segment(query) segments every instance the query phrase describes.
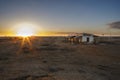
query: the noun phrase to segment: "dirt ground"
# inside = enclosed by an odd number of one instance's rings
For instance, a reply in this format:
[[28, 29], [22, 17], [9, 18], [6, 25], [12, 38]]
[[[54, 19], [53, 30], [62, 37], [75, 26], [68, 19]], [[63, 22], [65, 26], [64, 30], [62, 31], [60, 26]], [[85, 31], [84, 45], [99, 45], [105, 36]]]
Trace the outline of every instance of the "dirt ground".
[[89, 45], [73, 44], [66, 42], [64, 42], [64, 38], [60, 37], [33, 37], [28, 39], [22, 40], [24, 39], [4, 40], [0, 41], [0, 80], [120, 80], [120, 45], [109, 44], [105, 44], [99, 45], [101, 44], [93, 45]]

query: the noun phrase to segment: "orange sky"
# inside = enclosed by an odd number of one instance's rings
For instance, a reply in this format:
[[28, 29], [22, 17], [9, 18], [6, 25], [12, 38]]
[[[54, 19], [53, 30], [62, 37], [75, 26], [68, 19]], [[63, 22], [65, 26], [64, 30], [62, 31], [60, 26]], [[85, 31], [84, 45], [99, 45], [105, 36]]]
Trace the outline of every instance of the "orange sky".
[[[26, 35], [30, 34], [30, 35], [34, 34], [35, 35], [58, 35], [58, 31], [60, 36], [65, 34], [62, 32], [77, 32], [81, 33], [83, 32], [88, 33], [99, 34], [103, 34], [110, 35], [108, 34], [116, 35], [120, 35], [120, 27], [120, 9], [119, 10], [120, 4], [119, 6], [120, 1], [118, 0], [110, 0], [108, 3], [108, 0], [64, 0], [20, 0], [0, 0], [0, 35]], [[27, 32], [25, 27], [25, 29], [22, 28], [26, 26], [17, 26], [24, 23], [28, 23], [33, 25], [32, 27], [28, 28], [28, 30]], [[115, 25], [115, 26], [109, 25], [107, 25], [111, 23], [114, 23]], [[115, 24], [118, 24], [119, 22], [119, 26]], [[37, 30], [36, 28], [37, 25]]]

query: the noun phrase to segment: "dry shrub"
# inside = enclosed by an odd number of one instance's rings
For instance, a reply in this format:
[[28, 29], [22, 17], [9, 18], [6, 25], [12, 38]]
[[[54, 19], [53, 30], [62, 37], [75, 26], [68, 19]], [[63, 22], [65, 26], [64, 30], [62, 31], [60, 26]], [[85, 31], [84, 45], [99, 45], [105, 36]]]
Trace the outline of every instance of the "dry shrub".
[[31, 49], [27, 47], [24, 47], [22, 48], [24, 53], [30, 53], [32, 50]]
[[37, 50], [44, 51], [44, 50], [49, 51], [58, 50], [58, 48], [54, 47], [47, 46], [43, 46], [35, 49]]
[[11, 54], [4, 53], [6, 54], [1, 54], [0, 58], [0, 62], [2, 60], [8, 60], [10, 55]]
[[42, 46], [50, 46], [52, 44], [46, 43], [42, 44], [40, 45]]
[[12, 79], [8, 79], [11, 80], [55, 80], [55, 78], [50, 75], [46, 74], [42, 74], [39, 76], [30, 75], [22, 76]]
[[46, 51], [44, 50], [49, 51], [51, 51], [58, 50], [59, 46], [55, 44], [49, 43], [44, 43], [42, 44], [38, 47], [35, 49], [39, 51], [39, 50], [42, 51]]
[[0, 57], [0, 60], [8, 60], [10, 58], [3, 56], [5, 57]]
[[63, 68], [58, 67], [54, 66], [50, 66], [52, 67], [49, 67], [49, 70], [48, 68], [49, 72], [53, 72], [51, 73], [56, 72], [63, 70], [65, 69]]
[[61, 47], [60, 50], [64, 52], [72, 52], [76, 50], [73, 48], [65, 47]]

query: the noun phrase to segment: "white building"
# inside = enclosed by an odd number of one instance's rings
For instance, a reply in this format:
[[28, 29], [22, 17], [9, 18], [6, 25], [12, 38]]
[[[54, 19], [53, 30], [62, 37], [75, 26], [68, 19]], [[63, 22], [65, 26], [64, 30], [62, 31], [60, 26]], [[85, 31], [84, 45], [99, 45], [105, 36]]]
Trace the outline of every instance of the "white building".
[[82, 35], [82, 39], [81, 42], [86, 43], [94, 43], [95, 41], [95, 37], [98, 37], [92, 34], [84, 33], [82, 33], [81, 37]]
[[[76, 35], [74, 35], [74, 37], [71, 36], [72, 38], [71, 39], [73, 40], [73, 42], [75, 42], [75, 43], [95, 43], [96, 42], [96, 39], [95, 38], [98, 36], [92, 34], [88, 34], [88, 33], [77, 33]], [[70, 36], [69, 36], [70, 37]]]

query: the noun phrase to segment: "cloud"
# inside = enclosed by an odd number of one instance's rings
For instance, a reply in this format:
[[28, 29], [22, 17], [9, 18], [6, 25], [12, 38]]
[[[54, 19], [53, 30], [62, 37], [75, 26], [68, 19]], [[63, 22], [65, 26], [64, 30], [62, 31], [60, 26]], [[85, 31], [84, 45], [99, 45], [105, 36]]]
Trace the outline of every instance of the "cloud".
[[116, 21], [118, 22], [113, 22], [109, 24], [109, 27], [115, 29], [120, 29], [120, 21]]

